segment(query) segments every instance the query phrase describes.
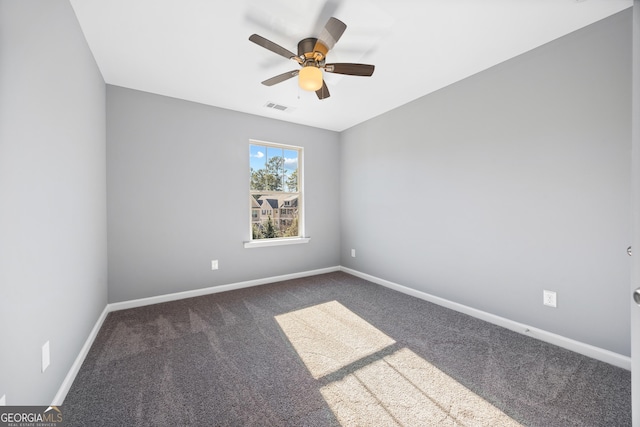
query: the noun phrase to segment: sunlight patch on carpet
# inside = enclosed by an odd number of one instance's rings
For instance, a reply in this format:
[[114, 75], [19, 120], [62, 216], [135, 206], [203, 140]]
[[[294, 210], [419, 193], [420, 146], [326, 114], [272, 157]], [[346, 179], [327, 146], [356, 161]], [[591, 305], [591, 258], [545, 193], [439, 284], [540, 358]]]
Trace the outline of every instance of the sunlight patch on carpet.
[[[513, 427], [521, 425], [494, 406], [440, 370], [408, 348], [388, 349], [395, 341], [336, 301], [332, 301], [281, 315], [275, 318], [313, 377], [318, 380], [321, 394], [342, 425], [435, 426], [496, 426]], [[367, 357], [372, 359], [364, 366], [356, 362]]]
[[453, 379], [407, 348], [403, 348], [321, 388], [321, 393], [342, 425], [437, 426], [522, 426], [497, 408]]
[[280, 326], [314, 378], [318, 379], [342, 368], [358, 360], [375, 353], [396, 342], [336, 301], [326, 303], [276, 316], [276, 320]]

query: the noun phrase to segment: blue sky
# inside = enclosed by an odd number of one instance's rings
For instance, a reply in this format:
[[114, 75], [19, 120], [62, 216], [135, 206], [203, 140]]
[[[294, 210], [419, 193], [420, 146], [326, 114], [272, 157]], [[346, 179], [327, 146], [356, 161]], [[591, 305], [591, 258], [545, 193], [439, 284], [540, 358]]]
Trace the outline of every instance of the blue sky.
[[284, 167], [288, 172], [293, 171], [298, 168], [298, 155], [296, 150], [290, 150], [268, 146], [252, 145], [250, 147], [250, 167], [256, 170], [262, 168], [264, 168], [269, 158], [277, 156], [284, 157], [285, 161]]

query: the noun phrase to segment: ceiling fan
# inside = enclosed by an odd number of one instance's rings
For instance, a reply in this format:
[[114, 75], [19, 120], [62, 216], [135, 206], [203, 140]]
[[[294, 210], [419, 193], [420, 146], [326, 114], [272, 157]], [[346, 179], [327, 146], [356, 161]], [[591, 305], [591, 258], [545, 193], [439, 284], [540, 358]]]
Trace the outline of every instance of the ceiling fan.
[[330, 95], [321, 70], [331, 73], [358, 76], [371, 76], [375, 69], [374, 65], [350, 63], [326, 63], [326, 56], [329, 50], [333, 48], [346, 29], [346, 24], [331, 16], [318, 38], [305, 38], [298, 43], [298, 55], [265, 38], [256, 34], [250, 35], [249, 40], [269, 50], [286, 58], [296, 61], [302, 68], [298, 70], [289, 71], [266, 80], [261, 83], [267, 86], [271, 86], [297, 76], [299, 85], [302, 89], [315, 92], [320, 100], [330, 97]]

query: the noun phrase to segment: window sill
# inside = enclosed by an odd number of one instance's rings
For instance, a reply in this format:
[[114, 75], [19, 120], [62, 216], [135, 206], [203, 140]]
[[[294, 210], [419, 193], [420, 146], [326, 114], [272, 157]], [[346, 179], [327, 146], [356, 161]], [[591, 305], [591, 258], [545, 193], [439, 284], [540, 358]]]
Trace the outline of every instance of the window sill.
[[244, 242], [244, 248], [255, 248], [262, 247], [277, 246], [299, 244], [307, 243], [310, 241], [310, 237], [302, 237], [300, 238], [272, 239], [263, 239], [246, 242]]

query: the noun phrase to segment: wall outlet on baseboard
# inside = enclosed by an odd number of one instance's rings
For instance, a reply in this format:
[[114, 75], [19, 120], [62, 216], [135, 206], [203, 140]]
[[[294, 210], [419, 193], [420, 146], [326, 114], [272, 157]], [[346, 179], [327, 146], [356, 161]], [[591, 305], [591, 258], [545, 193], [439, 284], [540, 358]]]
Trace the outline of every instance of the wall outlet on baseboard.
[[218, 264], [218, 260], [212, 260], [211, 263], [211, 269], [213, 270], [217, 270], [219, 268]]
[[547, 306], [556, 308], [557, 306], [557, 296], [555, 291], [543, 290], [543, 304]]
[[356, 257], [356, 251], [355, 249], [351, 249], [351, 257], [355, 257], [354, 258]]
[[42, 347], [42, 372], [44, 373], [50, 363], [50, 343], [48, 340]]

